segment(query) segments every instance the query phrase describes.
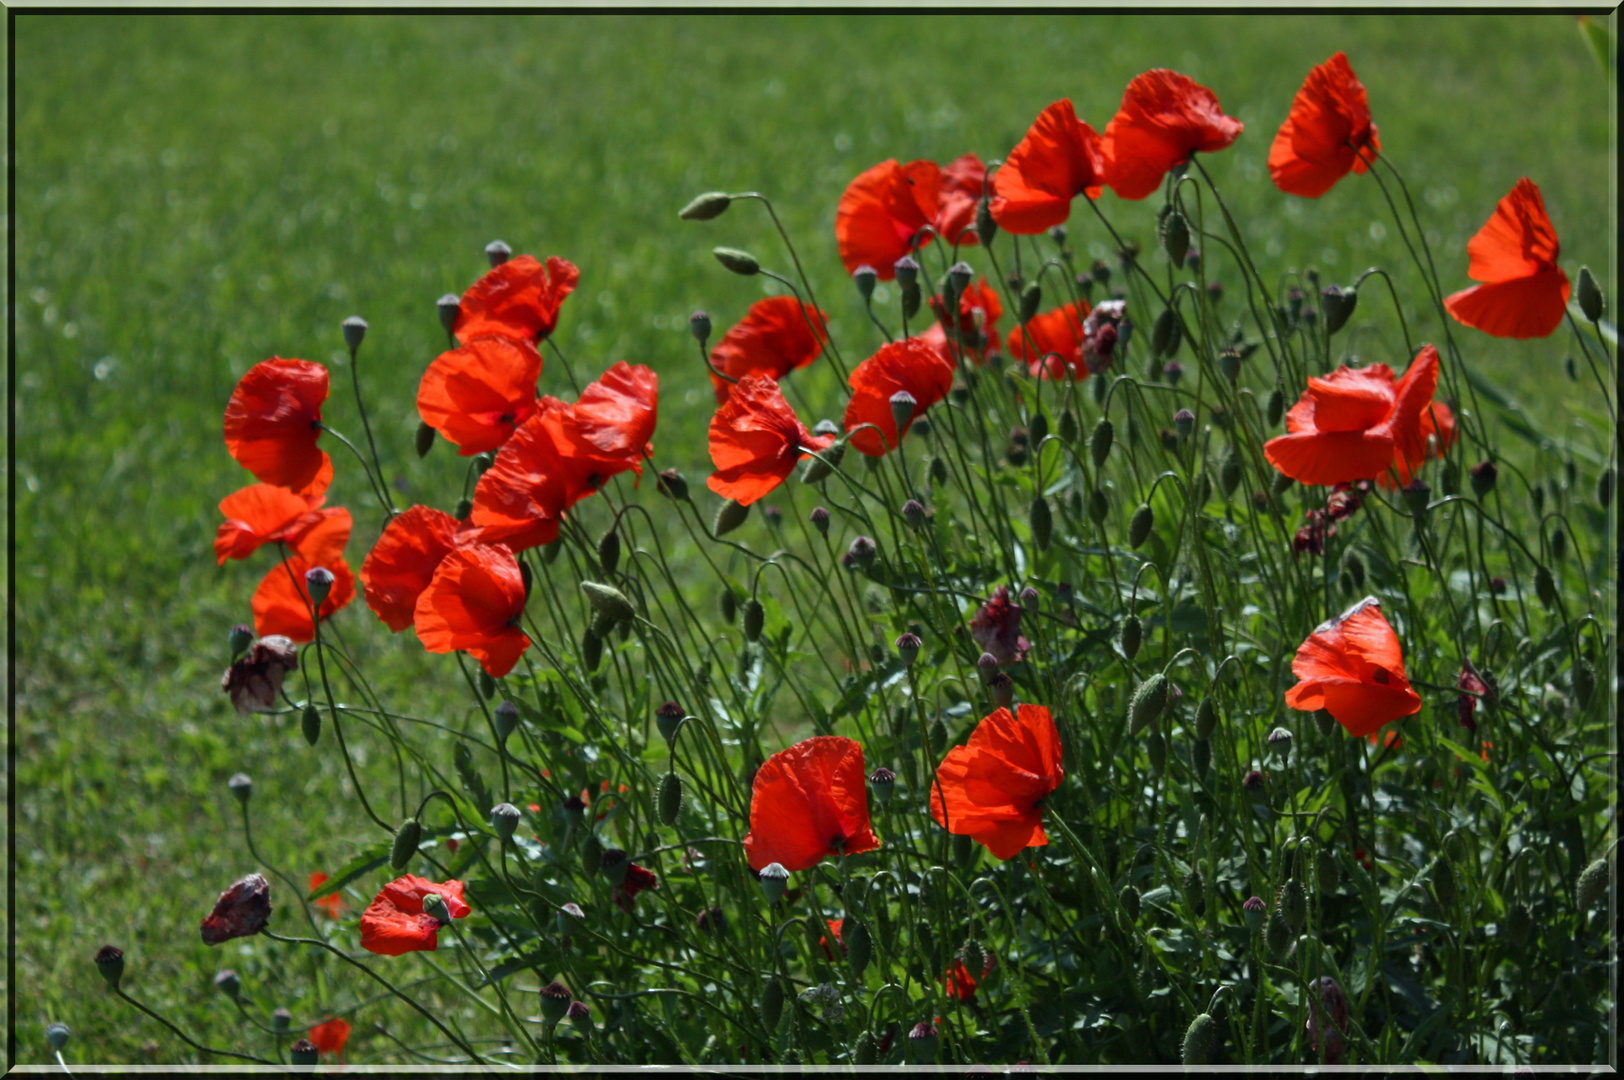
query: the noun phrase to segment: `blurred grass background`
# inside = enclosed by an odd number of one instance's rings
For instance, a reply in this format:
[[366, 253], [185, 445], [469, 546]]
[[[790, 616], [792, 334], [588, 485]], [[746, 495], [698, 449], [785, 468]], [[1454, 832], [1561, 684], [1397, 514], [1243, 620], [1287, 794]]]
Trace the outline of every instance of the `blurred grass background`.
[[[464, 465], [443, 445], [421, 463], [411, 452], [417, 378], [444, 345], [433, 300], [464, 289], [484, 270], [483, 244], [500, 236], [518, 252], [569, 257], [583, 272], [555, 338], [584, 381], [618, 359], [651, 365], [663, 379], [657, 451], [701, 488], [711, 397], [686, 330], [689, 311], [705, 307], [722, 333], [762, 291], [713, 262], [712, 245], [746, 247], [781, 269], [789, 262], [759, 207], [745, 202], [711, 224], [679, 223], [674, 212], [701, 190], [760, 190], [772, 196], [851, 360], [876, 345], [834, 253], [833, 208], [850, 177], [883, 158], [1003, 157], [1043, 106], [1064, 95], [1102, 129], [1132, 76], [1170, 66], [1209, 86], [1248, 129], [1234, 148], [1207, 160], [1267, 273], [1314, 265], [1332, 282], [1379, 264], [1422, 297], [1375, 184], [1352, 176], [1318, 202], [1281, 196], [1266, 177], [1268, 145], [1306, 71], [1341, 48], [1365, 83], [1384, 147], [1417, 195], [1447, 289], [1467, 286], [1465, 243], [1521, 175], [1538, 182], [1561, 239], [1564, 269], [1588, 262], [1614, 296], [1614, 93], [1569, 15], [1240, 16], [488, 16], [20, 15], [16, 20], [17, 641], [18, 1062], [46, 1062], [45, 1023], [71, 1024], [70, 1061], [194, 1061], [195, 1055], [158, 1026], [109, 1000], [89, 958], [106, 941], [126, 949], [129, 989], [207, 1044], [271, 1049], [209, 985], [219, 967], [236, 967], [257, 1016], [285, 1004], [300, 1027], [368, 992], [346, 973], [257, 939], [208, 950], [196, 930], [219, 890], [252, 868], [224, 780], [239, 769], [253, 775], [260, 850], [297, 877], [340, 865], [367, 833], [330, 740], [310, 751], [291, 721], [236, 717], [218, 687], [228, 627], [249, 617], [248, 599], [265, 565], [215, 567], [210, 546], [218, 499], [250, 480], [221, 445], [221, 412], [237, 377], [271, 354], [321, 360], [335, 368], [327, 418], [358, 435], [338, 323], [356, 313], [372, 323], [361, 357], [373, 425], [400, 502], [454, 503]], [[1565, 337], [1514, 344], [1460, 329], [1468, 356], [1562, 440], [1594, 391], [1564, 375]], [[426, 713], [460, 684], [451, 661], [387, 638], [360, 602], [335, 621], [384, 691]], [[330, 445], [339, 474], [329, 500], [357, 511], [349, 561], [358, 568], [380, 519], [359, 472]], [[365, 1025], [376, 1017], [409, 1040], [419, 1034], [413, 1017], [391, 1005], [362, 1011], [350, 1054], [371, 1061], [391, 1045]], [[1403, 368], [1383, 299], [1370, 289], [1357, 318], [1375, 324], [1356, 351]], [[1107, 194], [1103, 211], [1150, 251], [1156, 199], [1127, 204]], [[839, 415], [834, 372], [823, 367], [795, 377], [816, 415]], [[1105, 254], [1102, 231], [1086, 211], [1071, 222], [1078, 253]], [[1406, 313], [1418, 340], [1441, 336], [1435, 315], [1413, 302]], [[542, 389], [564, 393], [569, 383], [550, 358]]]

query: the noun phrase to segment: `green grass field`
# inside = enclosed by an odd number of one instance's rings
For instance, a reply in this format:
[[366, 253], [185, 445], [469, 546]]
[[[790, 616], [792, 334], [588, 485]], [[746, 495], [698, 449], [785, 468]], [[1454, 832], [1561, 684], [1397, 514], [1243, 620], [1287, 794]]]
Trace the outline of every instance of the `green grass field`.
[[[722, 332], [761, 293], [757, 281], [727, 275], [709, 255], [717, 243], [748, 248], [776, 267], [788, 261], [764, 214], [749, 203], [706, 225], [678, 222], [675, 211], [702, 190], [763, 191], [773, 198], [849, 358], [876, 345], [834, 251], [833, 207], [849, 179], [882, 158], [1003, 157], [1045, 104], [1069, 95], [1083, 118], [1103, 128], [1129, 79], [1148, 67], [1171, 66], [1213, 88], [1247, 133], [1207, 164], [1273, 272], [1315, 265], [1327, 280], [1350, 280], [1370, 264], [1392, 269], [1417, 339], [1440, 335], [1375, 185], [1354, 176], [1314, 203], [1280, 195], [1263, 167], [1274, 132], [1308, 68], [1343, 49], [1366, 85], [1383, 146], [1416, 192], [1446, 286], [1466, 287], [1465, 244], [1521, 175], [1541, 185], [1570, 275], [1587, 262], [1615, 294], [1615, 96], [1570, 16], [1079, 16], [342, 17], [19, 15], [16, 21], [16, 406], [17, 810], [18, 1062], [47, 1062], [46, 1023], [71, 1025], [70, 1063], [198, 1060], [159, 1026], [109, 1000], [89, 958], [106, 941], [126, 949], [129, 990], [209, 1045], [270, 1047], [209, 984], [221, 966], [242, 971], [257, 1018], [286, 1005], [300, 1027], [371, 992], [350, 974], [256, 940], [209, 950], [196, 929], [218, 891], [252, 867], [224, 781], [240, 769], [255, 777], [255, 836], [264, 855], [297, 876], [338, 867], [366, 833], [335, 756], [306, 748], [292, 720], [236, 717], [218, 687], [229, 626], [245, 620], [260, 565], [215, 567], [210, 545], [220, 498], [249, 480], [221, 444], [221, 412], [237, 377], [271, 354], [327, 361], [336, 372], [327, 418], [359, 435], [338, 323], [356, 313], [372, 324], [361, 359], [374, 429], [401, 504], [451, 499], [463, 465], [443, 445], [422, 462], [411, 452], [417, 378], [444, 345], [433, 300], [465, 288], [484, 270], [483, 244], [499, 236], [520, 252], [569, 257], [583, 272], [555, 339], [584, 380], [618, 359], [651, 365], [663, 379], [658, 454], [701, 484], [711, 398], [686, 328], [689, 311], [705, 307]], [[1464, 332], [1477, 369], [1517, 400], [1560, 458], [1570, 440], [1604, 453], [1611, 439], [1589, 385], [1564, 374], [1565, 333], [1521, 344]], [[360, 602], [335, 622], [383, 689], [430, 711], [456, 667], [386, 635]], [[1371, 288], [1361, 306], [1360, 357], [1405, 365], [1389, 304]], [[355, 567], [376, 534], [378, 513], [356, 470], [334, 452], [339, 476], [329, 500], [356, 510]], [[371, 1061], [391, 1052], [372, 1018], [413, 1039], [415, 1020], [393, 1007], [362, 1010], [350, 1054]], [[1106, 195], [1102, 209], [1149, 250], [1157, 199], [1131, 204]], [[839, 387], [826, 364], [800, 382], [814, 415], [837, 415]], [[1077, 250], [1107, 254], [1091, 214], [1073, 214]], [[568, 382], [550, 359], [542, 389], [564, 393]]]

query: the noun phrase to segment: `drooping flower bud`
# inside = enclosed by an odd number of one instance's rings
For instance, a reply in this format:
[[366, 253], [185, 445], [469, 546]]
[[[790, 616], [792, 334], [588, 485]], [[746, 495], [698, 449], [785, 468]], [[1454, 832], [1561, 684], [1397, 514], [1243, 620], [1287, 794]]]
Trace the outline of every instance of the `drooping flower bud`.
[[737, 249], [726, 247], [713, 248], [713, 255], [727, 269], [742, 276], [752, 276], [760, 272], [760, 262], [750, 253]]
[[[453, 512], [453, 517], [459, 521], [467, 521], [471, 513], [473, 504], [471, 500], [464, 498], [457, 503]], [[556, 560], [556, 554], [552, 554], [548, 559], [549, 549], [555, 551], [561, 548], [562, 542], [556, 541], [551, 545], [544, 547], [544, 559], [550, 562], [552, 558]]]
[[231, 776], [228, 780], [228, 788], [239, 803], [246, 806], [252, 794], [252, 780], [247, 774], [239, 772]]
[[1130, 546], [1136, 549], [1143, 544], [1150, 534], [1154, 523], [1154, 512], [1148, 503], [1143, 503], [1136, 510], [1130, 520], [1128, 535]]
[[751, 597], [745, 601], [742, 608], [743, 618], [742, 628], [746, 641], [753, 643], [758, 642], [764, 629], [765, 613], [764, 607], [757, 598]]
[[1305, 923], [1307, 915], [1307, 899], [1305, 891], [1300, 880], [1295, 876], [1288, 879], [1280, 893], [1277, 909], [1288, 927], [1294, 931], [1300, 929]]
[[228, 649], [231, 661], [234, 661], [250, 648], [254, 641], [254, 632], [251, 627], [239, 624], [233, 627], [228, 636]]
[[1425, 518], [1431, 493], [1430, 487], [1418, 477], [1414, 477], [1405, 485], [1401, 493], [1404, 501], [1412, 516], [1419, 522]]
[[444, 897], [436, 892], [429, 892], [422, 898], [422, 908], [424, 913], [443, 925], [451, 922], [452, 918], [449, 907]]
[[491, 268], [495, 268], [502, 265], [511, 258], [512, 250], [508, 244], [498, 239], [487, 244], [484, 250]]
[[1585, 317], [1593, 323], [1599, 320], [1605, 309], [1604, 296], [1594, 275], [1587, 265], [1582, 265], [1578, 273], [1574, 294]]
[[785, 997], [782, 982], [775, 976], [767, 979], [759, 1000], [759, 1010], [764, 1028], [769, 1032], [775, 1032], [782, 1016]]
[[1130, 923], [1137, 922], [1141, 909], [1141, 896], [1138, 889], [1130, 883], [1124, 886], [1120, 892], [1118, 898]]
[[1153, 323], [1151, 335], [1151, 344], [1153, 355], [1160, 357], [1169, 357], [1175, 354], [1181, 337], [1178, 324], [1177, 317], [1171, 308], [1166, 308], [1161, 312]]
[[94, 959], [98, 971], [113, 989], [118, 989], [124, 969], [124, 955], [121, 949], [112, 945], [104, 945], [96, 953]]
[[1042, 301], [1042, 291], [1038, 283], [1034, 282], [1029, 284], [1021, 291], [1019, 299], [1019, 321], [1023, 323], [1030, 322], [1037, 313]]
[[392, 844], [390, 860], [391, 867], [397, 872], [403, 870], [417, 852], [421, 839], [421, 824], [414, 818], [407, 818], [398, 829]]
[[335, 578], [332, 572], [324, 567], [317, 566], [307, 570], [304, 575], [307, 591], [313, 606], [319, 608], [326, 600], [334, 583]]
[[699, 194], [679, 211], [679, 219], [687, 221], [704, 221], [716, 218], [729, 208], [731, 200], [728, 194], [716, 191]]
[[1601, 901], [1605, 895], [1607, 889], [1609, 874], [1608, 860], [1605, 856], [1589, 864], [1580, 875], [1576, 887], [1576, 900], [1578, 912], [1587, 912]]
[[1047, 550], [1051, 543], [1053, 526], [1052, 512], [1045, 497], [1040, 494], [1034, 498], [1029, 511], [1029, 522], [1035, 544], [1040, 551]]
[[1162, 221], [1160, 239], [1174, 268], [1182, 264], [1189, 249], [1190, 233], [1188, 224], [1182, 213], [1174, 209]]
[[301, 715], [301, 732], [308, 745], [314, 746], [319, 741], [322, 723], [321, 716], [314, 703], [307, 703]]
[[661, 824], [668, 827], [674, 826], [681, 810], [684, 792], [681, 778], [673, 771], [665, 774], [661, 779], [657, 794], [657, 815]]
[[1210, 1014], [1204, 1012], [1197, 1015], [1187, 1029], [1181, 1048], [1182, 1062], [1184, 1066], [1206, 1065], [1210, 1063], [1217, 1042], [1218, 1032], [1216, 1023]]
[[727, 499], [719, 506], [713, 525], [713, 533], [719, 537], [732, 531], [742, 525], [749, 515], [750, 506], [741, 504], [737, 500]]
[[571, 1002], [566, 1012], [566, 1018], [583, 1038], [589, 1037], [593, 1029], [590, 1007], [581, 1001], [577, 1000]]
[[895, 647], [900, 658], [906, 666], [912, 666], [919, 654], [922, 644], [920, 637], [910, 632], [900, 635], [895, 642]]
[[1168, 690], [1167, 676], [1158, 671], [1139, 685], [1128, 705], [1128, 727], [1131, 734], [1137, 735], [1161, 716], [1163, 709], [1167, 708]]
[[567, 1015], [572, 999], [572, 993], [559, 982], [554, 981], [540, 988], [540, 1009], [543, 1021], [550, 1027], [554, 1027]]

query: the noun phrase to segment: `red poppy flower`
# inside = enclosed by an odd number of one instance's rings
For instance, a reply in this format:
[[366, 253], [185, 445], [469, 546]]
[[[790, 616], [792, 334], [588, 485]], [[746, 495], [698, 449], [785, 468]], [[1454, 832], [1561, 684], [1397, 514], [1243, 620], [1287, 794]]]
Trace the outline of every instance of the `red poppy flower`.
[[1074, 196], [1085, 193], [1090, 199], [1099, 198], [1107, 164], [1102, 140], [1091, 126], [1078, 120], [1071, 100], [1063, 99], [1046, 106], [994, 176], [995, 195], [990, 208], [997, 225], [1011, 233], [1029, 235], [1038, 234], [1067, 220]]
[[460, 523], [448, 513], [428, 507], [415, 505], [391, 520], [364, 561], [360, 574], [367, 605], [395, 633], [412, 624], [418, 597], [428, 587], [441, 561], [457, 546]]
[[[916, 336], [887, 344], [853, 370], [848, 381], [854, 393], [845, 410], [844, 429], [851, 433], [849, 443], [865, 455], [877, 457], [894, 448], [915, 419], [945, 397], [951, 388], [954, 366], [943, 352]], [[894, 394], [908, 392], [916, 400], [911, 414], [899, 433], [891, 401]]]
[[1294, 99], [1292, 106], [1271, 147], [1267, 166], [1277, 187], [1284, 192], [1307, 198], [1319, 198], [1351, 170], [1363, 174], [1380, 149], [1377, 126], [1372, 123], [1365, 91], [1341, 51], [1311, 70]]
[[1298, 650], [1291, 669], [1301, 681], [1285, 693], [1285, 703], [1291, 708], [1304, 711], [1327, 710], [1353, 737], [1369, 736], [1390, 722], [1420, 711], [1421, 700], [1407, 681], [1398, 637], [1381, 613], [1378, 599], [1366, 597], [1347, 611], [1316, 628]]
[[919, 336], [953, 360], [954, 354], [950, 347], [945, 326], [951, 326], [965, 355], [978, 364], [985, 364], [989, 351], [996, 350], [999, 342], [997, 324], [1004, 313], [996, 291], [990, 287], [983, 275], [980, 281], [969, 285], [959, 299], [959, 308], [956, 320], [945, 314], [940, 297], [933, 295], [928, 300], [937, 317], [936, 321]]
[[517, 552], [552, 542], [558, 538], [560, 520], [568, 503], [569, 475], [555, 445], [551, 414], [569, 409], [562, 402], [545, 397], [542, 410], [528, 420], [500, 450], [493, 465], [480, 478], [476, 486], [465, 542], [503, 544]]
[[304, 574], [312, 568], [322, 567], [334, 574], [334, 581], [317, 614], [323, 621], [353, 600], [355, 593], [354, 577], [342, 554], [352, 530], [352, 521], [348, 510], [336, 508], [329, 511], [293, 545], [294, 554], [271, 569], [262, 579], [251, 601], [257, 633], [261, 636], [279, 634], [298, 642], [308, 642], [314, 639], [314, 626], [310, 617], [310, 599]]
[[1120, 198], [1141, 199], [1154, 192], [1170, 169], [1188, 161], [1195, 152], [1214, 152], [1230, 146], [1243, 131], [1243, 122], [1222, 114], [1216, 94], [1186, 76], [1163, 68], [1142, 73], [1129, 83], [1118, 112], [1107, 126], [1103, 136], [1106, 170], [1105, 181]]
[[211, 946], [218, 945], [228, 940], [258, 934], [267, 925], [271, 911], [268, 882], [261, 874], [253, 873], [235, 882], [220, 895], [210, 915], [201, 924], [201, 936], [204, 943]]
[[[766, 298], [755, 302], [741, 321], [728, 330], [711, 352], [711, 362], [714, 368], [736, 380], [748, 375], [764, 375], [779, 381], [790, 372], [810, 364], [822, 353], [827, 337], [826, 316], [819, 309], [805, 305], [792, 295]], [[731, 384], [713, 373], [711, 379], [718, 404], [725, 404]]]
[[1064, 779], [1058, 732], [1047, 707], [1020, 704], [1016, 715], [1001, 707], [980, 722], [965, 746], [954, 747], [939, 766], [930, 796], [932, 817], [952, 834], [970, 836], [1002, 861], [1011, 858], [1027, 847], [1047, 845], [1047, 836], [1042, 826], [1042, 802]]
[[982, 970], [979, 975], [972, 974], [962, 958], [955, 958], [943, 979], [944, 990], [947, 995], [961, 1001], [967, 1001], [973, 999], [980, 983], [991, 971], [995, 965], [995, 956], [988, 951], [984, 956]]
[[566, 507], [595, 492], [613, 477], [629, 470], [640, 476], [642, 459], [653, 452], [649, 442], [657, 421], [658, 379], [649, 368], [618, 362], [585, 388], [574, 405], [554, 409], [546, 400], [543, 420], [563, 463], [566, 488]]
[[319, 495], [328, 489], [333, 473], [330, 457], [316, 445], [321, 429], [321, 406], [329, 392], [329, 372], [322, 365], [308, 361], [274, 357], [251, 368], [237, 384], [228, 403], [224, 419], [224, 436], [230, 454], [260, 481], [289, 489], [296, 494]]
[[295, 542], [324, 517], [320, 508], [325, 500], [323, 495], [304, 496], [294, 494], [288, 489], [265, 483], [256, 483], [230, 494], [218, 506], [227, 520], [218, 527], [214, 543], [218, 564], [222, 565], [228, 558], [245, 559], [263, 544], [277, 542]]
[[1019, 633], [1023, 611], [1019, 605], [1011, 601], [1009, 589], [1000, 585], [992, 595], [977, 611], [970, 622], [970, 633], [975, 642], [1001, 665], [1015, 664], [1022, 660], [1031, 647], [1031, 643]]
[[1024, 333], [1019, 325], [1008, 333], [1007, 349], [1011, 356], [1027, 363], [1032, 376], [1062, 377], [1067, 374], [1078, 380], [1089, 375], [1089, 369], [1083, 358], [1083, 323], [1091, 311], [1088, 301], [1080, 299], [1071, 304], [1041, 313], [1027, 322]]
[[[345, 909], [345, 901], [341, 893], [335, 892], [314, 901], [316, 905], [326, 911], [329, 916], [335, 919], [339, 918]], [[310, 874], [307, 892], [313, 892], [329, 880], [329, 875], [318, 871]]]
[[880, 846], [870, 824], [862, 746], [852, 739], [835, 736], [815, 736], [773, 755], [757, 770], [752, 786], [750, 829], [743, 843], [750, 867], [757, 871], [776, 861], [792, 872], [806, 870], [832, 854], [856, 855]]
[[[1425, 459], [1428, 445], [1422, 418], [1432, 411], [1441, 423], [1448, 407], [1431, 402], [1437, 380], [1438, 353], [1433, 346], [1427, 344], [1396, 383], [1388, 366], [1377, 364], [1358, 370], [1342, 366], [1325, 378], [1309, 376], [1307, 390], [1286, 416], [1287, 434], [1268, 441], [1264, 446], [1266, 459], [1283, 474], [1305, 484], [1326, 485], [1378, 478], [1402, 459], [1406, 468]], [[1447, 437], [1453, 438], [1453, 415], [1449, 415]]]
[[336, 1056], [342, 1053], [352, 1029], [350, 1024], [341, 1018], [333, 1018], [311, 1028], [305, 1037], [322, 1053]]
[[505, 337], [481, 337], [436, 358], [422, 376], [416, 401], [422, 420], [459, 448], [459, 455], [468, 456], [499, 448], [536, 409], [537, 395], [536, 383], [542, 368], [542, 356], [527, 341]]
[[1521, 339], [1549, 336], [1561, 322], [1572, 290], [1568, 278], [1556, 263], [1561, 249], [1538, 187], [1525, 177], [1500, 202], [1488, 222], [1468, 244], [1470, 279], [1484, 283], [1447, 296], [1445, 306], [1458, 322], [1498, 337]]
[[903, 166], [893, 159], [877, 164], [854, 179], [843, 194], [836, 212], [836, 235], [839, 254], [849, 274], [865, 263], [873, 268], [882, 281], [895, 278], [894, 262], [913, 251], [916, 239], [921, 247], [930, 242], [930, 233], [920, 238], [920, 230], [929, 225], [950, 243], [975, 244], [975, 234], [964, 235], [974, 221], [976, 205], [984, 194], [985, 166], [973, 153], [953, 161], [945, 170], [932, 161], [918, 160]]
[[1412, 458], [1396, 447], [1391, 471], [1385, 472], [1376, 478], [1380, 485], [1388, 489], [1400, 488], [1409, 483], [1429, 457], [1443, 458], [1456, 438], [1457, 426], [1453, 412], [1447, 403], [1435, 400], [1423, 406], [1419, 423], [1421, 456]]
[[634, 863], [629, 863], [625, 879], [613, 889], [613, 900], [621, 910], [629, 912], [633, 910], [635, 898], [641, 891], [658, 889], [658, 879], [654, 873]]
[[825, 919], [829, 932], [829, 936], [820, 936], [819, 943], [829, 961], [833, 963], [834, 957], [833, 950], [829, 947], [830, 935], [843, 953], [847, 951], [843, 938], [843, 919]]
[[554, 330], [563, 301], [574, 291], [579, 279], [579, 271], [573, 264], [561, 258], [549, 257], [544, 266], [533, 256], [523, 255], [507, 261], [489, 271], [463, 295], [454, 328], [456, 339], [465, 344], [485, 335], [496, 335], [538, 343]]
[[418, 638], [428, 652], [441, 653], [463, 650], [475, 657], [490, 676], [498, 678], [506, 675], [532, 642], [517, 625], [527, 599], [517, 559], [504, 547], [476, 544], [456, 549], [442, 560], [427, 588], [419, 595], [414, 614], [414, 625]]
[[821, 452], [834, 442], [833, 436], [813, 436], [801, 423], [772, 379], [750, 374], [733, 386], [726, 403], [715, 414], [709, 428], [709, 449], [717, 471], [708, 479], [708, 486], [714, 493], [749, 506], [779, 486], [803, 456], [803, 448]]
[[442, 884], [414, 875], [406, 875], [385, 885], [360, 918], [361, 944], [363, 948], [378, 955], [397, 956], [414, 951], [435, 951], [437, 947], [437, 932], [442, 924], [423, 910], [423, 898], [430, 893], [438, 893], [445, 901], [450, 917], [454, 919], [468, 915], [471, 909], [464, 899], [464, 882], [453, 879]]

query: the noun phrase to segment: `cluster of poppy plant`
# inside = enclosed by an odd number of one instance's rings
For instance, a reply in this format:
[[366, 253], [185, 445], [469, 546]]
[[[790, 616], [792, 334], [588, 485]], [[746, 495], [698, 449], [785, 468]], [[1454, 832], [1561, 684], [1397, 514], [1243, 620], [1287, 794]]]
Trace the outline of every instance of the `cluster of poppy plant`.
[[[1135, 330], [1125, 299], [1082, 296], [1043, 312], [1039, 291], [1013, 280], [1016, 326], [999, 336], [1006, 307], [986, 278], [957, 262], [929, 301], [930, 325], [911, 334], [924, 247], [989, 245], [998, 231], [1032, 237], [1065, 225], [1077, 195], [1142, 200], [1243, 134], [1210, 90], [1171, 70], [1138, 75], [1102, 133], [1079, 119], [1069, 99], [1047, 106], [995, 172], [972, 153], [949, 163], [883, 161], [851, 181], [834, 218], [839, 256], [888, 342], [850, 371], [843, 422], [806, 427], [780, 387], [789, 374], [833, 352], [826, 313], [798, 295], [763, 298], [707, 352], [709, 317], [693, 317], [718, 406], [709, 427], [710, 490], [725, 501], [713, 533], [717, 538], [804, 465], [811, 483], [839, 473], [845, 448], [883, 460], [975, 371], [1016, 359], [1031, 379], [1074, 385], [1117, 364]], [[364, 603], [394, 633], [411, 626], [426, 651], [469, 654], [491, 680], [505, 678], [534, 643], [521, 624], [536, 571], [524, 553], [555, 548], [574, 508], [626, 472], [641, 478], [656, 423], [659, 382], [649, 368], [617, 362], [568, 403], [538, 393], [542, 351], [580, 274], [564, 259], [517, 256], [493, 244], [490, 272], [439, 307], [454, 346], [430, 363], [418, 386], [419, 454], [440, 437], [480, 464], [476, 486], [454, 515], [423, 505], [392, 511], [359, 572]], [[239, 381], [225, 410], [225, 445], [257, 482], [223, 499], [215, 549], [221, 565], [273, 544], [282, 555], [253, 593], [254, 632], [238, 635], [224, 687], [241, 711], [288, 708], [315, 715], [282, 695], [284, 675], [301, 667], [297, 645], [320, 640], [322, 622], [355, 599], [355, 577], [343, 556], [353, 525], [349, 511], [324, 505], [334, 466], [321, 444], [328, 369], [310, 361], [270, 358]], [[1400, 490], [1411, 507], [1426, 506], [1425, 463], [1448, 454], [1461, 436], [1454, 409], [1438, 398], [1440, 352], [1426, 344], [1398, 376], [1384, 363], [1303, 376], [1301, 395], [1261, 454], [1283, 479], [1334, 489], [1294, 538], [1294, 551], [1323, 554], [1330, 536], [1377, 487]], [[925, 798], [929, 815], [946, 833], [976, 842], [1002, 862], [1049, 843], [1046, 806], [1065, 781], [1062, 734], [1049, 707], [1015, 699], [1009, 670], [1034, 651], [1020, 624], [1038, 594], [999, 586], [974, 607], [964, 635], [976, 644], [994, 708], [937, 761]], [[889, 803], [895, 773], [868, 769], [858, 740], [822, 733], [766, 757], [752, 776], [744, 859], [771, 903], [784, 896], [788, 875], [881, 849], [868, 802]], [[1284, 704], [1363, 739], [1423, 707], [1406, 674], [1403, 643], [1370, 595], [1314, 629], [1296, 650]], [[1537, 186], [1522, 179], [1469, 245], [1471, 287], [1441, 300], [1459, 323], [1504, 337], [1548, 336], [1562, 322], [1571, 290]], [[1370, 170], [1381, 148], [1363, 88], [1340, 52], [1308, 75], [1270, 149], [1268, 170], [1280, 191], [1317, 199], [1347, 174]], [[435, 881], [409, 873], [385, 884], [359, 918], [360, 947], [381, 957], [437, 949], [440, 930], [473, 911], [461, 880]], [[267, 931], [270, 886], [256, 873], [229, 888], [202, 927], [208, 944]], [[1314, 980], [1304, 1035], [1318, 1060], [1338, 1062], [1348, 1054], [1349, 1006], [1334, 977]], [[618, 587], [584, 582], [594, 619], [586, 634], [589, 670], [609, 633], [643, 617]], [[948, 1000], [969, 1001], [995, 966], [995, 953], [976, 948], [958, 952], [935, 980]], [[597, 860], [624, 911], [659, 878], [614, 849]], [[558, 981], [540, 989], [542, 1020], [591, 1030], [590, 1009]], [[1140, 682], [1129, 709], [1135, 733], [1180, 692], [1160, 673]], [[875, 281], [896, 281], [905, 294], [903, 336], [894, 340], [872, 308]], [[1160, 216], [1162, 238], [1176, 267], [1188, 256], [1189, 222], [1173, 203]], [[1493, 690], [1467, 660], [1458, 683], [1462, 723]], [[908, 1059], [927, 1062], [937, 1055], [939, 1016], [909, 1031]], [[1184, 1041], [1186, 1062], [1213, 1055], [1213, 1018], [1202, 1012]], [[351, 1029], [339, 1018], [309, 1030], [309, 1049], [337, 1053]], [[390, 862], [399, 871], [417, 854], [420, 825], [402, 825]], [[851, 953], [854, 921], [833, 919], [819, 945]], [[1353, 295], [1333, 285], [1323, 292], [1324, 319], [1345, 321]], [[506, 802], [491, 809], [491, 828], [506, 842], [523, 815]], [[729, 195], [699, 197], [682, 216], [707, 220], [728, 208]], [[330, 917], [342, 916], [342, 899], [319, 873], [309, 884]], [[841, 562], [865, 570], [875, 557], [874, 540], [858, 536]], [[1156, 353], [1190, 331], [1171, 313], [1158, 320]], [[740, 274], [761, 271], [751, 255], [718, 248], [722, 263]], [[912, 630], [895, 641], [901, 663], [911, 668], [923, 644]], [[673, 469], [658, 478], [661, 493], [687, 502], [686, 481]], [[1033, 510], [1033, 545], [1047, 547], [1048, 511]], [[366, 326], [354, 319], [344, 327], [353, 358]], [[900, 514], [915, 529], [927, 511], [911, 498]], [[557, 907], [561, 929], [584, 915], [572, 902]], [[719, 931], [723, 912], [701, 912], [701, 930]], [[668, 704], [659, 721], [681, 724], [686, 711]], [[1247, 920], [1268, 906], [1255, 896], [1244, 904]], [[598, 561], [612, 575], [619, 542]], [[1170, 363], [1157, 369], [1173, 384], [1182, 370]], [[828, 510], [818, 509], [812, 523], [827, 534]], [[1183, 410], [1174, 422], [1183, 433], [1195, 420]], [[893, 1048], [868, 1043], [869, 1061]]]

